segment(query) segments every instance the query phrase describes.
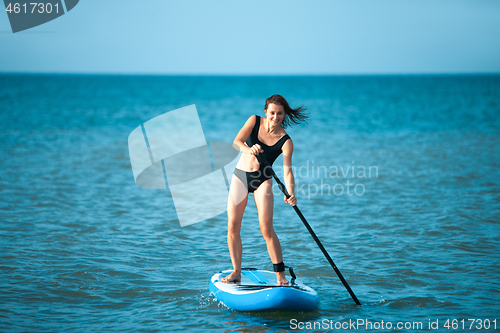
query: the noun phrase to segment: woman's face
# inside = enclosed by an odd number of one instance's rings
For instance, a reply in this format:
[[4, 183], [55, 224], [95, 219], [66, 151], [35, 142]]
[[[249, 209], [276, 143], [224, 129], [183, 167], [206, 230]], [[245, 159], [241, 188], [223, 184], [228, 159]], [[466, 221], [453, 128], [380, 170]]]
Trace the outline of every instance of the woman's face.
[[270, 103], [272, 104], [269, 104], [267, 109], [265, 113], [266, 113], [267, 118], [270, 120], [272, 125], [274, 126], [278, 126], [283, 121], [285, 114], [285, 112], [283, 106]]

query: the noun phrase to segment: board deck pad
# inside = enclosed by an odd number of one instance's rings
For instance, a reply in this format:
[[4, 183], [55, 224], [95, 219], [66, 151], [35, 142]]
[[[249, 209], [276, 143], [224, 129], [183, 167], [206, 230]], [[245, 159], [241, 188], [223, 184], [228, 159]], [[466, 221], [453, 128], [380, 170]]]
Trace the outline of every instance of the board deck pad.
[[[295, 288], [300, 289], [295, 280], [293, 286], [291, 283], [291, 278], [287, 276], [287, 280], [289, 280], [289, 285], [283, 286], [277, 285], [277, 278], [275, 273], [267, 271], [251, 270], [242, 270], [241, 281], [233, 283], [238, 286], [237, 289], [252, 289], [254, 290], [272, 287], [280, 287]], [[219, 279], [222, 279], [230, 274], [233, 271], [226, 271], [220, 275]]]
[[254, 269], [242, 269], [241, 282], [222, 283], [221, 279], [232, 273], [232, 270], [221, 271], [212, 277], [210, 283], [210, 291], [220, 302], [232, 309], [240, 311], [279, 310], [308, 311], [316, 309], [319, 303], [319, 299], [317, 293], [298, 279], [293, 279], [289, 276], [285, 276], [290, 283], [285, 286], [281, 286], [277, 285], [277, 278], [275, 273], [269, 271]]

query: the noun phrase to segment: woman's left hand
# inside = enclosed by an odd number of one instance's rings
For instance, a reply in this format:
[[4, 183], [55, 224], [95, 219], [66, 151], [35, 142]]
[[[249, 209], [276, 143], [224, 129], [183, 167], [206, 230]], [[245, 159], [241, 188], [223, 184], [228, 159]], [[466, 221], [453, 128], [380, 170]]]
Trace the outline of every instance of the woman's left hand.
[[287, 200], [286, 196], [284, 197], [284, 201], [288, 203], [293, 206], [295, 206], [297, 202], [297, 200], [295, 196], [295, 195], [292, 194]]

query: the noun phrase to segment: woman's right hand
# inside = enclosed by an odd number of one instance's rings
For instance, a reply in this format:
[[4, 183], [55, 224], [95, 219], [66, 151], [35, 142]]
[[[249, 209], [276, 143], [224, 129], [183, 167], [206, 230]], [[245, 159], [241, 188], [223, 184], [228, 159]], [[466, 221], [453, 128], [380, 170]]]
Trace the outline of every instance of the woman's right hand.
[[257, 154], [262, 153], [264, 152], [260, 145], [258, 144], [254, 144], [250, 149], [249, 153], [252, 155], [259, 155]]

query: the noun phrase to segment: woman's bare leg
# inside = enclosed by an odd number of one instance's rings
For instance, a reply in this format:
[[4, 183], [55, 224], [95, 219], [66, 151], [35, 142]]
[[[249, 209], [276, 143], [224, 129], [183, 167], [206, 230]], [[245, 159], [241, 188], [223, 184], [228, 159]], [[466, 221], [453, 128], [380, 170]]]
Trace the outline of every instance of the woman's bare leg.
[[228, 198], [228, 207], [227, 211], [228, 217], [228, 231], [227, 238], [229, 250], [233, 267], [233, 272], [221, 281], [227, 283], [230, 282], [237, 282], [241, 281], [242, 244], [240, 234], [243, 215], [248, 199], [248, 191], [240, 179], [233, 175]]
[[[254, 191], [254, 198], [258, 212], [260, 229], [263, 236], [266, 242], [268, 252], [273, 263], [273, 264], [277, 264], [283, 261], [281, 246], [273, 227], [273, 208], [274, 198], [272, 190], [272, 180], [267, 180], [259, 186], [259, 188]], [[288, 284], [284, 272], [277, 272], [277, 285], [284, 285]]]

